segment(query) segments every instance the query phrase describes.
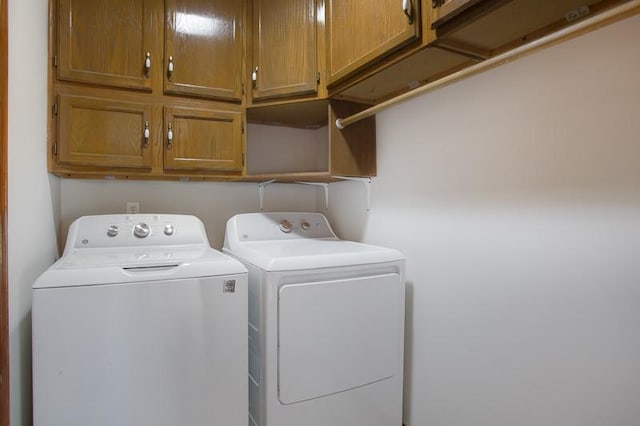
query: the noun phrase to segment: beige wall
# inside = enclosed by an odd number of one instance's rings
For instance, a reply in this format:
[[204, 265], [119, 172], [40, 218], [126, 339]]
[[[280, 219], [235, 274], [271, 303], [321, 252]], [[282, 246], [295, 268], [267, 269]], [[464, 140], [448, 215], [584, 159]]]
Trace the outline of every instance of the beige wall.
[[398, 248], [406, 254], [408, 283], [406, 425], [411, 426], [594, 426], [598, 425], [635, 426], [640, 422], [640, 113], [640, 15], [419, 98], [378, 114], [378, 178], [374, 179], [371, 212], [365, 213], [363, 191], [357, 183], [331, 185], [330, 218], [340, 236]]
[[9, 18], [9, 77], [8, 206], [8, 243], [10, 370], [11, 426], [31, 425], [31, 286], [36, 277], [52, 263], [56, 256], [56, 226], [59, 215], [59, 184], [57, 178], [50, 178], [46, 172], [46, 159], [47, 67], [47, 0], [10, 0], [8, 4]]
[[[212, 245], [218, 248], [222, 246], [225, 219], [236, 213], [259, 210], [257, 184], [192, 183], [182, 182], [142, 182], [63, 180], [48, 175], [46, 171], [47, 71], [47, 31], [48, 25], [47, 0], [9, 0], [9, 209], [8, 242], [11, 402], [11, 426], [28, 426], [32, 425], [31, 384], [31, 285], [40, 273], [53, 263], [58, 254], [58, 243], [62, 248], [69, 224], [76, 218], [84, 214], [124, 213], [126, 201], [140, 201], [142, 212], [164, 212], [194, 214], [200, 217], [205, 224]], [[264, 210], [295, 210], [308, 211], [316, 209], [316, 188], [298, 185], [275, 184], [266, 187]]]

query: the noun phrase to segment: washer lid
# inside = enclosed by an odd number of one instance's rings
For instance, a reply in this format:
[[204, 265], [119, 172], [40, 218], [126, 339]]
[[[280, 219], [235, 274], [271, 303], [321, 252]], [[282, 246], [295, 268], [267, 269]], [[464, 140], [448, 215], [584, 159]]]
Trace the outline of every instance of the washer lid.
[[169, 280], [241, 274], [246, 273], [246, 269], [240, 262], [206, 246], [196, 245], [192, 246], [169, 246], [163, 247], [153, 246], [145, 247], [76, 249], [66, 254], [39, 277], [33, 285], [33, 289], [44, 288], [82, 286], [138, 282], [156, 280]]
[[300, 239], [296, 240], [263, 241], [241, 242], [232, 249], [225, 247], [223, 251], [267, 271], [283, 271], [324, 268], [379, 263], [404, 260], [404, 256], [397, 250], [354, 242], [334, 239]]

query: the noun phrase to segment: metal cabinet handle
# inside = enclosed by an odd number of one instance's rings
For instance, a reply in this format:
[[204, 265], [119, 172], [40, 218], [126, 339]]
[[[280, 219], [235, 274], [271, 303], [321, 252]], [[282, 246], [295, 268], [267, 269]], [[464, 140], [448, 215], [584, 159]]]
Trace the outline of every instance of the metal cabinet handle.
[[413, 24], [414, 20], [413, 12], [413, 8], [411, 0], [403, 0], [403, 11], [406, 16], [407, 16], [409, 25]]
[[150, 74], [151, 68], [151, 55], [149, 51], [148, 53], [147, 51], [146, 56], [144, 63], [144, 67], [145, 73], [147, 76]]
[[257, 65], [252, 72], [251, 77], [253, 84], [254, 87], [258, 86], [257, 85], [258, 69], [259, 69]]
[[171, 150], [173, 146], [172, 144], [173, 140], [173, 132], [172, 123], [169, 123], [168, 125], [167, 136], [167, 149]]
[[150, 136], [150, 126], [149, 121], [145, 121], [144, 125], [144, 129], [143, 134], [144, 142], [143, 147], [146, 148], [149, 146]]
[[168, 79], [171, 79], [174, 69], [174, 65], [173, 58], [172, 56], [169, 56], [168, 63], [167, 71], [167, 75]]

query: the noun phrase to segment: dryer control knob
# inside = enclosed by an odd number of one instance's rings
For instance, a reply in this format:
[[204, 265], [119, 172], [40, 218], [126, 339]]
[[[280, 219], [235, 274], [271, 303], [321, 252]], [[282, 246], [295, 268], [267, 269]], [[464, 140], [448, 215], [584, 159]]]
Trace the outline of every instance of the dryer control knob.
[[112, 237], [114, 237], [118, 235], [119, 231], [119, 229], [117, 225], [110, 225], [107, 230], [107, 236]]
[[285, 219], [284, 219], [280, 221], [279, 228], [282, 232], [286, 233], [290, 233], [291, 232], [293, 227], [292, 226], [291, 222]]
[[311, 226], [309, 222], [307, 221], [302, 221], [300, 224], [302, 230], [309, 230]]
[[149, 225], [148, 225], [144, 223], [138, 223], [134, 228], [134, 235], [138, 238], [145, 238], [149, 235], [151, 231]]
[[170, 236], [174, 234], [175, 230], [174, 226], [170, 224], [166, 224], [164, 228], [164, 234], [168, 236]]

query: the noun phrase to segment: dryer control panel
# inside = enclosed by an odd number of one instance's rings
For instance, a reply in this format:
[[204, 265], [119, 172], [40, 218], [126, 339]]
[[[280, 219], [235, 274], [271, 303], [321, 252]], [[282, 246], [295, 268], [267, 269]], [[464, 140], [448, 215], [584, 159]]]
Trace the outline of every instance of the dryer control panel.
[[140, 214], [126, 215], [107, 215], [85, 216], [74, 221], [70, 227], [65, 248], [65, 253], [73, 249], [90, 248], [134, 247], [138, 246], [195, 245], [209, 245], [204, 226], [196, 216], [182, 215], [156, 214]]
[[337, 239], [325, 216], [319, 213], [280, 212], [282, 213], [256, 213], [240, 214], [233, 217], [227, 222], [227, 226], [225, 240], [234, 239], [239, 242], [273, 240], [283, 240], [316, 238], [324, 238]]

